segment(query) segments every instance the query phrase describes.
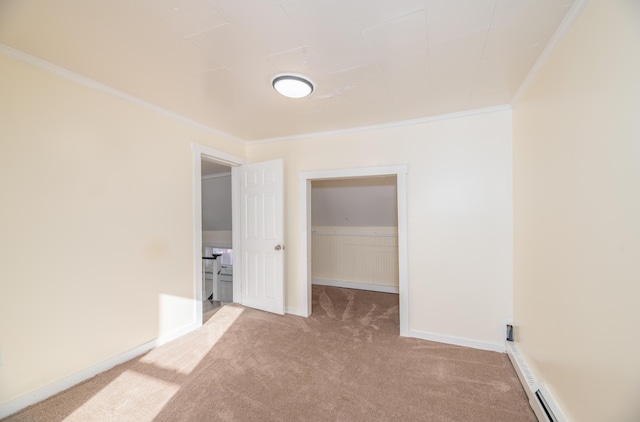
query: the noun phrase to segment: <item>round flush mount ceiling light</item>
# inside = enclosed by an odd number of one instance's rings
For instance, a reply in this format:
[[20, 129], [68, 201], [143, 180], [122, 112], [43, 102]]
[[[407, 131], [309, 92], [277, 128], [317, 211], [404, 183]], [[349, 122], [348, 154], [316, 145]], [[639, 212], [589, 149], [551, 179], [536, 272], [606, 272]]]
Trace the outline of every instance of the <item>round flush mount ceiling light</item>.
[[305, 77], [297, 75], [287, 74], [282, 74], [275, 77], [272, 82], [274, 89], [282, 95], [291, 98], [302, 98], [307, 96], [312, 93], [314, 87], [311, 81]]

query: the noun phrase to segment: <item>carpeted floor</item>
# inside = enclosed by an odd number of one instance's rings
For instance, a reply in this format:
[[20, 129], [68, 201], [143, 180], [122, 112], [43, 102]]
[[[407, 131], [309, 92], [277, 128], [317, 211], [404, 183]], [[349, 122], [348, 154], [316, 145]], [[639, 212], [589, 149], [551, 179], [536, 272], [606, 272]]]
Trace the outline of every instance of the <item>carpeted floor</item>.
[[506, 355], [408, 338], [399, 338], [398, 295], [313, 286], [313, 315], [309, 318], [275, 315], [231, 304], [216, 311], [202, 328], [102, 374], [8, 418], [7, 421], [378, 421], [536, 421], [522, 388]]

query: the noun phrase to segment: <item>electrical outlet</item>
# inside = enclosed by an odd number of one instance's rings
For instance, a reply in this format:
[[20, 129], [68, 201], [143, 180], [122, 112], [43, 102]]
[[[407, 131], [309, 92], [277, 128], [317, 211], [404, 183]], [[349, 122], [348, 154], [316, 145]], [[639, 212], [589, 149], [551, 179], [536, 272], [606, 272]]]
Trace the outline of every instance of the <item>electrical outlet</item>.
[[511, 324], [507, 324], [506, 327], [506, 340], [512, 342], [514, 341], [513, 325]]

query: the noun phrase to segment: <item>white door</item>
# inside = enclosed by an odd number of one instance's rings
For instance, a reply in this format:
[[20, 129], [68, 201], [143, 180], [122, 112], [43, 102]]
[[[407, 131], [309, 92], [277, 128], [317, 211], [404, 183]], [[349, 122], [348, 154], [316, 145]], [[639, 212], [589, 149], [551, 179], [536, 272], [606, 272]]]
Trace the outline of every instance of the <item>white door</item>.
[[283, 159], [265, 162], [241, 165], [240, 170], [240, 185], [241, 205], [240, 214], [241, 228], [240, 232], [241, 248], [240, 266], [241, 296], [241, 303], [246, 306], [284, 315], [284, 289], [283, 198]]

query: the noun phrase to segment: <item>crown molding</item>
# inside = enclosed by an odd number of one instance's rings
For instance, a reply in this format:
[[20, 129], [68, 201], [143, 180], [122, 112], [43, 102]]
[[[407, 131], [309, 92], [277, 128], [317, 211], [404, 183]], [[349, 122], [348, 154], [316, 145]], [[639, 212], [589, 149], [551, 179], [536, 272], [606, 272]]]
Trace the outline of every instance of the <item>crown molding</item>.
[[0, 53], [18, 60], [32, 65], [49, 72], [87, 87], [99, 90], [156, 112], [170, 118], [198, 128], [213, 134], [235, 142], [246, 144], [244, 141], [234, 136], [193, 120], [189, 118], [161, 107], [98, 82], [46, 61], [30, 55], [21, 51], [0, 43]]
[[323, 136], [331, 136], [403, 126], [421, 124], [436, 121], [466, 117], [488, 113], [511, 110], [511, 105], [504, 105], [420, 118], [366, 126], [362, 126], [331, 131], [317, 132], [255, 140], [244, 140], [201, 123], [138, 98], [56, 65], [0, 43], [0, 53], [21, 61], [80, 84], [115, 96], [159, 113], [170, 118], [198, 128], [232, 141], [240, 143], [245, 146], [266, 143], [279, 142], [304, 139]]
[[532, 67], [513, 97], [510, 103], [512, 107], [519, 102], [526, 91], [537, 77], [545, 63], [546, 63], [557, 46], [587, 6], [590, 0], [576, 0], [569, 11]]
[[414, 119], [386, 123], [366, 126], [362, 126], [331, 131], [309, 133], [264, 139], [252, 141], [245, 141], [245, 145], [254, 145], [266, 143], [280, 142], [325, 136], [333, 136], [353, 133], [367, 131], [378, 130], [388, 128], [413, 125], [422, 124], [437, 121], [462, 118], [467, 117], [484, 114], [512, 110], [511, 105], [506, 104], [492, 107], [482, 108], [453, 113], [444, 114]]

